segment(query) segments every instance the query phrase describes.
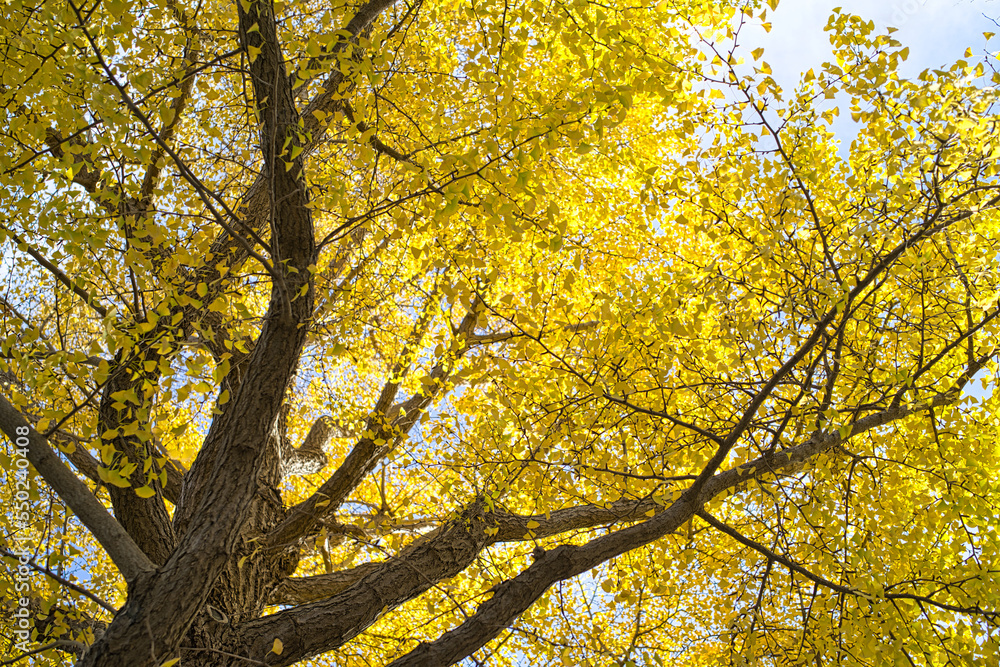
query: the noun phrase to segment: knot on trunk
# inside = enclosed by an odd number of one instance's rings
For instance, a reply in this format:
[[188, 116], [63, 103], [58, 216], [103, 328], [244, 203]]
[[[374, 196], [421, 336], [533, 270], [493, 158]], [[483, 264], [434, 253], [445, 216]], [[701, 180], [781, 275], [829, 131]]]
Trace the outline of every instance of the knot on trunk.
[[286, 444], [282, 453], [282, 461], [281, 472], [282, 476], [293, 475], [305, 475], [317, 473], [325, 466], [328, 460], [323, 450], [331, 438], [334, 427], [334, 421], [332, 417], [325, 415], [314, 422], [301, 446], [296, 449]]

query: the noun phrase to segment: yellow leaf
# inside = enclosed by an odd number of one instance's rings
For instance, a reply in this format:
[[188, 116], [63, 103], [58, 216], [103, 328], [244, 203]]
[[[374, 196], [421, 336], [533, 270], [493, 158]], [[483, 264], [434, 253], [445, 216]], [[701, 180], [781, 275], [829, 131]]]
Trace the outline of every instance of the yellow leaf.
[[175, 115], [175, 109], [171, 106], [165, 106], [160, 108], [160, 116], [161, 120], [164, 125], [168, 125], [172, 123], [174, 119]]
[[283, 650], [283, 644], [279, 638], [275, 638], [271, 650], [271, 652], [277, 655], [281, 655]]

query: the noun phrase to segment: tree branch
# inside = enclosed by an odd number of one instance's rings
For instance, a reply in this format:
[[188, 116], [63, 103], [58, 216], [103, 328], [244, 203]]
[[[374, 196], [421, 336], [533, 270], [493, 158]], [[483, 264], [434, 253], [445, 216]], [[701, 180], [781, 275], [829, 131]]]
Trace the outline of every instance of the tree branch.
[[[89, 599], [113, 614], [117, 613], [117, 609], [96, 595], [79, 585], [61, 576], [47, 568], [38, 564], [34, 559], [30, 559], [28, 564], [37, 571], [46, 575], [63, 586]], [[0, 547], [0, 553], [8, 558], [19, 559], [18, 555], [4, 548]]]
[[[469, 349], [466, 339], [474, 329], [478, 316], [475, 305], [461, 322], [456, 333], [459, 337], [458, 346], [453, 358], [440, 361], [430, 373], [431, 385], [392, 410], [388, 410], [398, 388], [398, 380], [395, 376], [387, 383], [366, 425], [366, 431], [373, 434], [359, 440], [340, 466], [313, 495], [290, 510], [285, 520], [269, 533], [266, 544], [272, 548], [279, 548], [304, 536], [317, 525], [319, 520], [335, 511], [373, 468], [410, 430], [444, 385], [457, 359]], [[409, 366], [401, 359], [396, 368], [401, 374], [403, 366]], [[419, 332], [423, 327], [419, 321], [415, 329]]]
[[815, 583], [839, 593], [869, 599], [880, 597], [890, 600], [902, 599], [920, 602], [948, 611], [994, 618], [1000, 617], [1000, 611], [983, 610], [979, 607], [965, 607], [941, 602], [925, 596], [905, 593], [885, 593], [879, 596], [836, 583], [813, 573], [791, 560], [769, 549], [765, 546], [743, 535], [733, 528], [720, 521], [702, 509], [697, 515], [715, 528], [742, 544], [760, 553], [772, 561], [777, 562]]
[[29, 254], [40, 265], [48, 271], [60, 282], [78, 296], [101, 317], [107, 317], [108, 310], [98, 303], [95, 297], [68, 277], [62, 270], [29, 244], [18, 234], [4, 225], [3, 227], [19, 247]]
[[261, 152], [268, 181], [274, 277], [268, 307], [258, 340], [246, 363], [246, 375], [234, 397], [212, 421], [207, 436], [186, 478], [179, 506], [175, 509], [175, 526], [182, 537], [165, 565], [134, 591], [103, 636], [81, 660], [80, 667], [116, 665], [140, 667], [156, 664], [156, 655], [172, 655], [208, 599], [216, 581], [233, 558], [242, 527], [251, 508], [277, 494], [279, 456], [275, 429], [281, 405], [306, 339], [307, 323], [313, 315], [313, 281], [311, 268], [317, 258], [311, 211], [298, 139], [298, 119], [278, 38], [273, 5], [267, 0], [247, 4], [237, 3], [240, 41], [248, 56], [257, 109], [261, 122]]
[[314, 422], [301, 445], [295, 449], [289, 445], [282, 455], [281, 476], [314, 474], [320, 471], [326, 464], [328, 459], [323, 450], [332, 437], [333, 431], [333, 419], [328, 415], [323, 415]]
[[[620, 500], [608, 505], [586, 505], [553, 511], [548, 515], [519, 515], [498, 511], [483, 513], [484, 526], [497, 529], [495, 533], [482, 536], [484, 547], [501, 542], [519, 542], [544, 538], [574, 530], [578, 530], [616, 523], [639, 520], [662, 509], [663, 505], [650, 498], [638, 500]], [[272, 596], [270, 604], [301, 604], [330, 598], [342, 592], [379, 568], [386, 563], [365, 563], [351, 569], [329, 574], [301, 577], [290, 577], [283, 580]], [[421, 538], [416, 542], [440, 539], [435, 532]], [[529, 522], [535, 526], [529, 529]]]
[[88, 489], [56, 455], [45, 440], [4, 397], [0, 395], [0, 427], [15, 446], [22, 449], [26, 445], [28, 459], [39, 473], [101, 544], [123, 576], [130, 583], [141, 575], [152, 571], [155, 567], [120, 524], [113, 518]]
[[290, 577], [283, 580], [275, 590], [269, 600], [270, 605], [298, 605], [330, 598], [340, 593], [381, 567], [383, 563], [369, 562], [347, 570], [327, 574], [304, 577]]
[[[564, 545], [544, 554], [519, 575], [497, 587], [493, 597], [482, 604], [475, 614], [456, 628], [447, 632], [434, 642], [425, 643], [393, 662], [390, 667], [416, 667], [427, 664], [446, 665], [452, 664], [470, 655], [497, 636], [525, 611], [554, 583], [583, 573], [605, 561], [651, 542], [676, 530], [701, 509], [703, 505], [738, 483], [766, 472], [776, 472], [794, 466], [843, 441], [839, 433], [817, 435], [804, 444], [715, 475], [699, 488], [696, 481], [670, 506], [647, 521], [595, 539], [582, 546]], [[954, 390], [917, 405], [893, 408], [855, 422], [848, 437], [935, 406], [957, 401], [958, 393]]]
[[80, 655], [87, 649], [86, 645], [80, 642], [69, 640], [58, 640], [31, 650], [11, 659], [0, 662], [0, 667], [5, 667], [9, 665], [13, 665], [28, 657], [50, 650], [60, 650]]

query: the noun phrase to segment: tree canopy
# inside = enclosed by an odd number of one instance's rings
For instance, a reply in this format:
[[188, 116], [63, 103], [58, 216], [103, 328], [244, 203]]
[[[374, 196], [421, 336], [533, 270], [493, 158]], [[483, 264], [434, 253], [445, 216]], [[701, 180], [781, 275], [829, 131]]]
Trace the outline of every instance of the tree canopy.
[[767, 22], [776, 3], [677, 0], [633, 5], [580, 0], [8, 0], [0, 16], [0, 272], [0, 427], [9, 439], [2, 455], [5, 664], [105, 666], [387, 665], [982, 665], [1000, 653], [1000, 445], [996, 393], [968, 391], [995, 381], [1000, 310], [1000, 194], [996, 59], [987, 51], [908, 79], [898, 71], [908, 49], [865, 19], [836, 11], [828, 21], [832, 60], [783, 90], [744, 27]]

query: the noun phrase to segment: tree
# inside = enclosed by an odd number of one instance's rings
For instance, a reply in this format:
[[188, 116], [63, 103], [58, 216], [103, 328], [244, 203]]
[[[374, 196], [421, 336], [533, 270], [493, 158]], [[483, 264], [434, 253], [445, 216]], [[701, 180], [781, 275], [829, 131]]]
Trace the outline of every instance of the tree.
[[[994, 59], [984, 54], [908, 80], [897, 71], [907, 49], [860, 18], [836, 12], [828, 27], [836, 59], [784, 92], [760, 54], [738, 45], [742, 25], [767, 18], [767, 6], [696, 0], [629, 6], [589, 2], [382, 0], [357, 2], [14, 0], [3, 13], [3, 286], [0, 426], [11, 442], [4, 455], [6, 601], [10, 662], [102, 666], [357, 664], [691, 664], [977, 665], [1000, 651], [997, 397], [973, 399], [966, 389], [997, 372], [999, 236]], [[830, 128], [847, 104], [858, 136], [846, 147]], [[25, 608], [31, 637], [16, 635]]]

